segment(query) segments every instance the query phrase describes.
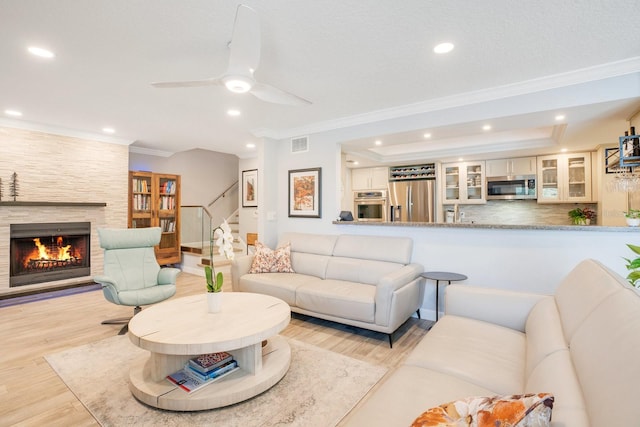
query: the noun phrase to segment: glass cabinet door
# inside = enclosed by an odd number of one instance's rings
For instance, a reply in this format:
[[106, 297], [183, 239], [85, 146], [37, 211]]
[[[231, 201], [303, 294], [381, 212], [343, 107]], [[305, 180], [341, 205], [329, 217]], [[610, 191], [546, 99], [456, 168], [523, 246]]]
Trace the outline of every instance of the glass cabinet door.
[[484, 179], [483, 178], [482, 169], [481, 165], [478, 164], [466, 165], [466, 194], [468, 200], [479, 200], [483, 199], [484, 188], [483, 183]]
[[541, 173], [542, 181], [540, 184], [539, 182], [540, 188], [539, 198], [549, 200], [557, 200], [560, 198], [559, 185], [559, 179], [558, 158], [541, 159]]
[[445, 201], [460, 201], [460, 167], [457, 165], [453, 166], [447, 166], [444, 168], [445, 172], [445, 192], [444, 197]]
[[586, 173], [585, 157], [581, 155], [572, 156], [568, 156], [566, 165], [568, 172], [568, 200], [579, 198], [581, 199], [587, 197], [586, 184]]

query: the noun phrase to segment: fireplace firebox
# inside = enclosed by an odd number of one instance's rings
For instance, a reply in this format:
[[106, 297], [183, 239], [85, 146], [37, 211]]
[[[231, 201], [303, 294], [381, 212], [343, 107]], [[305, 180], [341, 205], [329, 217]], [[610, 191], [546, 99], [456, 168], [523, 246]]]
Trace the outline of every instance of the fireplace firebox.
[[44, 223], [10, 224], [10, 287], [81, 277], [90, 275], [90, 244], [91, 222], [70, 222], [66, 223]]

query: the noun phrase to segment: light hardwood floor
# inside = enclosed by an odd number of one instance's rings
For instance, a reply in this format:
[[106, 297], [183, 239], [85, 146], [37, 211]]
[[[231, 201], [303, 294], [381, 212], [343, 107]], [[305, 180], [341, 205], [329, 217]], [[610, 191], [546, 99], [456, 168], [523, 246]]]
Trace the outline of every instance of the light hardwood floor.
[[[0, 360], [0, 426], [98, 426], [97, 422], [69, 390], [44, 359], [45, 355], [104, 339], [117, 334], [121, 326], [99, 324], [104, 319], [129, 316], [133, 308], [117, 306], [105, 300], [100, 290], [18, 305], [10, 307], [0, 308]], [[391, 368], [398, 364], [426, 333], [432, 322], [412, 318], [395, 332], [393, 348], [389, 348], [387, 335], [294, 314], [291, 322], [281, 335], [289, 337], [361, 360]], [[182, 272], [178, 279], [178, 291], [174, 298], [204, 292], [204, 278]], [[225, 270], [225, 290], [230, 291], [230, 277]]]

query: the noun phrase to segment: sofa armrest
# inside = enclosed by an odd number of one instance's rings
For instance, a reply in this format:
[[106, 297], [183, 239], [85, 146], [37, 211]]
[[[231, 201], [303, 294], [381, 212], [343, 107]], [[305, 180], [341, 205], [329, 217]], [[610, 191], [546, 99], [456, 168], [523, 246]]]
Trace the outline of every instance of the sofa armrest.
[[238, 256], [233, 259], [231, 263], [231, 267], [232, 289], [236, 292], [240, 291], [239, 284], [239, 280], [241, 276], [248, 273], [251, 268], [254, 256], [253, 254], [250, 255]]
[[[390, 313], [394, 292], [401, 288], [410, 284], [417, 285], [416, 278], [419, 278], [423, 270], [422, 264], [412, 263], [379, 278], [377, 286], [375, 300], [376, 309], [375, 320], [376, 324], [383, 325], [387, 325], [390, 318]], [[420, 297], [423, 295], [423, 287], [420, 287], [419, 293]]]
[[445, 292], [445, 314], [465, 317], [488, 322], [524, 332], [526, 321], [531, 310], [537, 302], [549, 296], [547, 295], [471, 286], [460, 284], [448, 285]]
[[176, 284], [177, 277], [181, 270], [177, 268], [165, 267], [166, 268], [161, 268], [158, 274], [158, 278], [157, 279], [158, 285], [165, 285]]

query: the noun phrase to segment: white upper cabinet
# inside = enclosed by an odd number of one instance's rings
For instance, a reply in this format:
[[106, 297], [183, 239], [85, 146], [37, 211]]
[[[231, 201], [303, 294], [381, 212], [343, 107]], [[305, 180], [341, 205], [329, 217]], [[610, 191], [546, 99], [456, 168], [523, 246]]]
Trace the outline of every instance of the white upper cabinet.
[[502, 159], [490, 160], [486, 161], [486, 171], [485, 173], [487, 177], [516, 176], [531, 175], [536, 175], [536, 157], [524, 157], [522, 158]]
[[538, 157], [538, 176], [537, 180], [538, 196], [538, 203], [571, 202], [592, 202], [591, 156], [590, 153], [573, 153], [571, 154], [563, 154]]
[[351, 173], [352, 175], [352, 190], [378, 190], [387, 189], [389, 177], [387, 167], [375, 167], [373, 168], [368, 168], [352, 169]]
[[443, 180], [442, 189], [442, 204], [479, 204], [486, 203], [485, 188], [485, 176], [484, 172], [485, 162], [464, 162], [456, 163], [442, 164], [442, 176]]

